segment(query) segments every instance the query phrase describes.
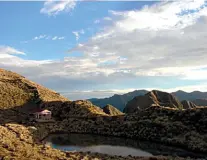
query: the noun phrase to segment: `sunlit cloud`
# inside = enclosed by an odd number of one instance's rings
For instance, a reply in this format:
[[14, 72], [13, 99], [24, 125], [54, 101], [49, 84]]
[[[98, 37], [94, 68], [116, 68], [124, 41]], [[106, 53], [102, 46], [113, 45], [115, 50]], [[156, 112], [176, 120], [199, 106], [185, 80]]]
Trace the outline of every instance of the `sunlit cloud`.
[[75, 0], [71, 0], [57, 1], [50, 0], [45, 2], [44, 1], [44, 5], [43, 7], [40, 11], [40, 13], [46, 14], [49, 15], [56, 15], [60, 13], [61, 12], [68, 12], [74, 9], [76, 5], [76, 1]]

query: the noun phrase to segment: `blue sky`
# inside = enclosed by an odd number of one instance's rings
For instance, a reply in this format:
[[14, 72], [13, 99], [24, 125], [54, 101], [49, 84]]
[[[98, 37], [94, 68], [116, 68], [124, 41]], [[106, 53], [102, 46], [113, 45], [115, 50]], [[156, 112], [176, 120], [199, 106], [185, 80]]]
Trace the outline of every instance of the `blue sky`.
[[0, 2], [0, 67], [19, 73], [34, 81], [57, 91], [67, 93], [68, 98], [75, 99], [110, 96], [116, 93], [122, 93], [137, 89], [157, 89], [171, 91], [181, 89], [187, 91], [199, 90], [206, 91], [207, 87], [206, 53], [207, 49], [206, 45], [207, 28], [207, 15], [206, 2], [202, 0], [186, 2], [187, 1], [155, 2], [144, 1], [142, 2], [116, 1], [112, 2], [106, 1], [99, 2], [97, 1], [85, 2], [69, 0], [70, 1], [8, 2]]
[[[36, 60], [47, 59], [57, 59], [64, 58], [66, 51], [81, 42], [84, 42], [98, 31], [99, 31], [102, 24], [98, 24], [94, 22], [105, 17], [110, 16], [109, 10], [115, 10], [124, 11], [133, 9], [142, 7], [146, 3], [136, 2], [78, 2], [72, 12], [64, 12], [58, 15], [53, 15], [41, 14], [40, 10], [43, 6], [44, 2], [1, 2], [0, 9], [1, 12], [0, 17], [1, 21], [3, 21], [0, 32], [1, 35], [0, 44], [3, 44], [13, 46], [27, 53], [27, 58]], [[32, 41], [33, 38], [41, 35], [45, 35], [53, 37], [57, 36], [60, 37], [64, 37], [64, 40], [55, 40], [57, 41], [43, 39], [36, 41]], [[79, 31], [84, 29], [84, 35], [81, 35], [77, 42], [73, 32], [75, 31]], [[8, 13], [8, 9], [12, 11]], [[27, 41], [30, 43], [23, 43]]]

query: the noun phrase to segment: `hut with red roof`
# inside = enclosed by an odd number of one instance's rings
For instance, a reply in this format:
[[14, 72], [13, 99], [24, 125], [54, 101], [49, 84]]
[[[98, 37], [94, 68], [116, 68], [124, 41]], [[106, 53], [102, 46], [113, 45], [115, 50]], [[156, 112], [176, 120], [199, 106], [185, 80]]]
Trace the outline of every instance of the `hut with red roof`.
[[38, 122], [47, 122], [52, 120], [52, 112], [46, 109], [38, 109], [34, 111], [33, 110], [32, 116], [33, 114], [33, 120], [37, 121]]

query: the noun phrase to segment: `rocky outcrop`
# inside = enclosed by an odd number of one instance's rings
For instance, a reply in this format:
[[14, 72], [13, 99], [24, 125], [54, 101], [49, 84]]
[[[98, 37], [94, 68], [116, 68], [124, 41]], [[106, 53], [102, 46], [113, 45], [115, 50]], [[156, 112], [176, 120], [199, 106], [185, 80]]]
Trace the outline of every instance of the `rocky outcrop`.
[[76, 101], [58, 102], [44, 103], [43, 108], [45, 108], [51, 110], [53, 114], [53, 117], [57, 119], [57, 120], [61, 120], [66, 119], [72, 117], [82, 117], [80, 118], [87, 117], [91, 117], [103, 115], [101, 116], [107, 116], [107, 114], [103, 112], [103, 111], [101, 108], [94, 105], [89, 101], [85, 100], [78, 100]]
[[185, 100], [180, 103], [183, 105], [183, 109], [188, 109], [197, 107], [193, 102], [187, 101]]
[[113, 116], [120, 115], [124, 114], [116, 108], [111, 105], [107, 104], [109, 105], [105, 105], [107, 106], [103, 107], [103, 111], [107, 114]]
[[127, 113], [133, 113], [140, 110], [143, 110], [153, 105], [166, 106], [166, 107], [175, 108], [182, 108], [182, 105], [177, 98], [170, 94], [169, 93], [155, 90], [152, 91], [148, 93], [143, 96], [138, 96], [133, 99], [127, 103], [126, 107], [124, 108], [124, 112]]

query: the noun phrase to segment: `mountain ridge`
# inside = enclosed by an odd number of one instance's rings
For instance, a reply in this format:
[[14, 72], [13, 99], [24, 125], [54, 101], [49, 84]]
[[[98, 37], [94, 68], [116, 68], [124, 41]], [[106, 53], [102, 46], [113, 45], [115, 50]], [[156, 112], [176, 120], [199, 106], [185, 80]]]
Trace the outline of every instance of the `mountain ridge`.
[[[1, 100], [7, 103], [1, 102], [0, 111], [0, 159], [43, 159], [47, 160], [64, 159], [72, 159], [76, 160], [83, 159], [96, 159], [111, 159], [112, 156], [106, 155], [88, 153], [86, 154], [79, 152], [67, 152], [55, 150], [42, 143], [43, 139], [52, 133], [72, 133], [93, 134], [97, 134], [109, 136], [118, 136], [126, 138], [132, 138], [136, 140], [144, 139], [144, 140], [157, 142], [174, 146], [181, 146], [186, 149], [196, 152], [206, 153], [207, 149], [207, 138], [204, 134], [206, 133], [206, 122], [207, 108], [195, 108], [188, 110], [180, 110], [176, 108], [172, 108], [160, 106], [153, 106], [139, 112], [135, 112], [132, 114], [126, 114], [115, 116], [104, 113], [102, 109], [92, 104], [91, 102], [83, 100], [71, 101], [63, 97], [55, 92], [28, 80], [21, 76], [12, 72], [1, 70], [0, 73], [0, 88]], [[52, 117], [54, 121], [50, 123], [44, 123], [32, 122], [27, 119], [30, 115], [17, 109], [23, 109], [32, 108], [39, 105], [44, 109], [48, 109], [52, 111]], [[148, 95], [155, 99], [153, 102], [166, 102], [166, 104], [173, 102], [169, 96], [161, 96], [160, 91], [156, 91]], [[142, 159], [142, 157], [127, 157], [113, 156], [113, 159]], [[112, 109], [112, 113], [117, 110], [112, 106], [106, 108]], [[195, 124], [199, 121], [199, 126]], [[169, 159], [167, 156], [165, 159]]]
[[125, 94], [121, 95], [117, 94], [114, 94], [113, 96], [106, 98], [99, 99], [97, 98], [87, 99], [90, 101], [95, 105], [100, 106], [98, 107], [103, 107], [107, 105], [108, 104], [109, 104], [115, 107], [121, 111], [123, 111], [123, 109], [127, 102], [132, 99], [136, 96], [141, 95], [143, 95], [149, 92], [146, 90], [134, 90], [136, 91], [129, 92]]
[[[105, 98], [92, 98], [87, 100], [91, 101], [94, 105], [96, 105], [102, 108], [103, 107], [108, 104], [110, 104], [112, 105], [121, 111], [123, 111], [127, 103], [128, 102], [134, 98], [134, 97], [144, 95], [148, 93], [150, 91], [144, 90], [134, 90], [134, 91], [123, 94], [114, 94], [113, 96]], [[201, 106], [207, 106], [207, 92], [195, 91], [190, 92], [186, 92], [182, 90], [179, 90], [175, 92], [171, 92], [171, 94], [178, 98], [178, 100], [182, 101], [187, 100], [185, 101], [190, 101], [196, 105]], [[121, 99], [121, 101], [119, 101], [116, 99]], [[127, 97], [129, 98], [126, 98]]]
[[179, 100], [174, 96], [173, 95], [166, 92], [155, 90], [153, 90], [144, 95], [134, 97], [134, 98], [127, 103], [124, 109], [124, 112], [127, 113], [133, 113], [139, 111], [144, 110], [150, 107], [151, 106], [161, 106], [178, 109], [182, 109], [183, 107]]

